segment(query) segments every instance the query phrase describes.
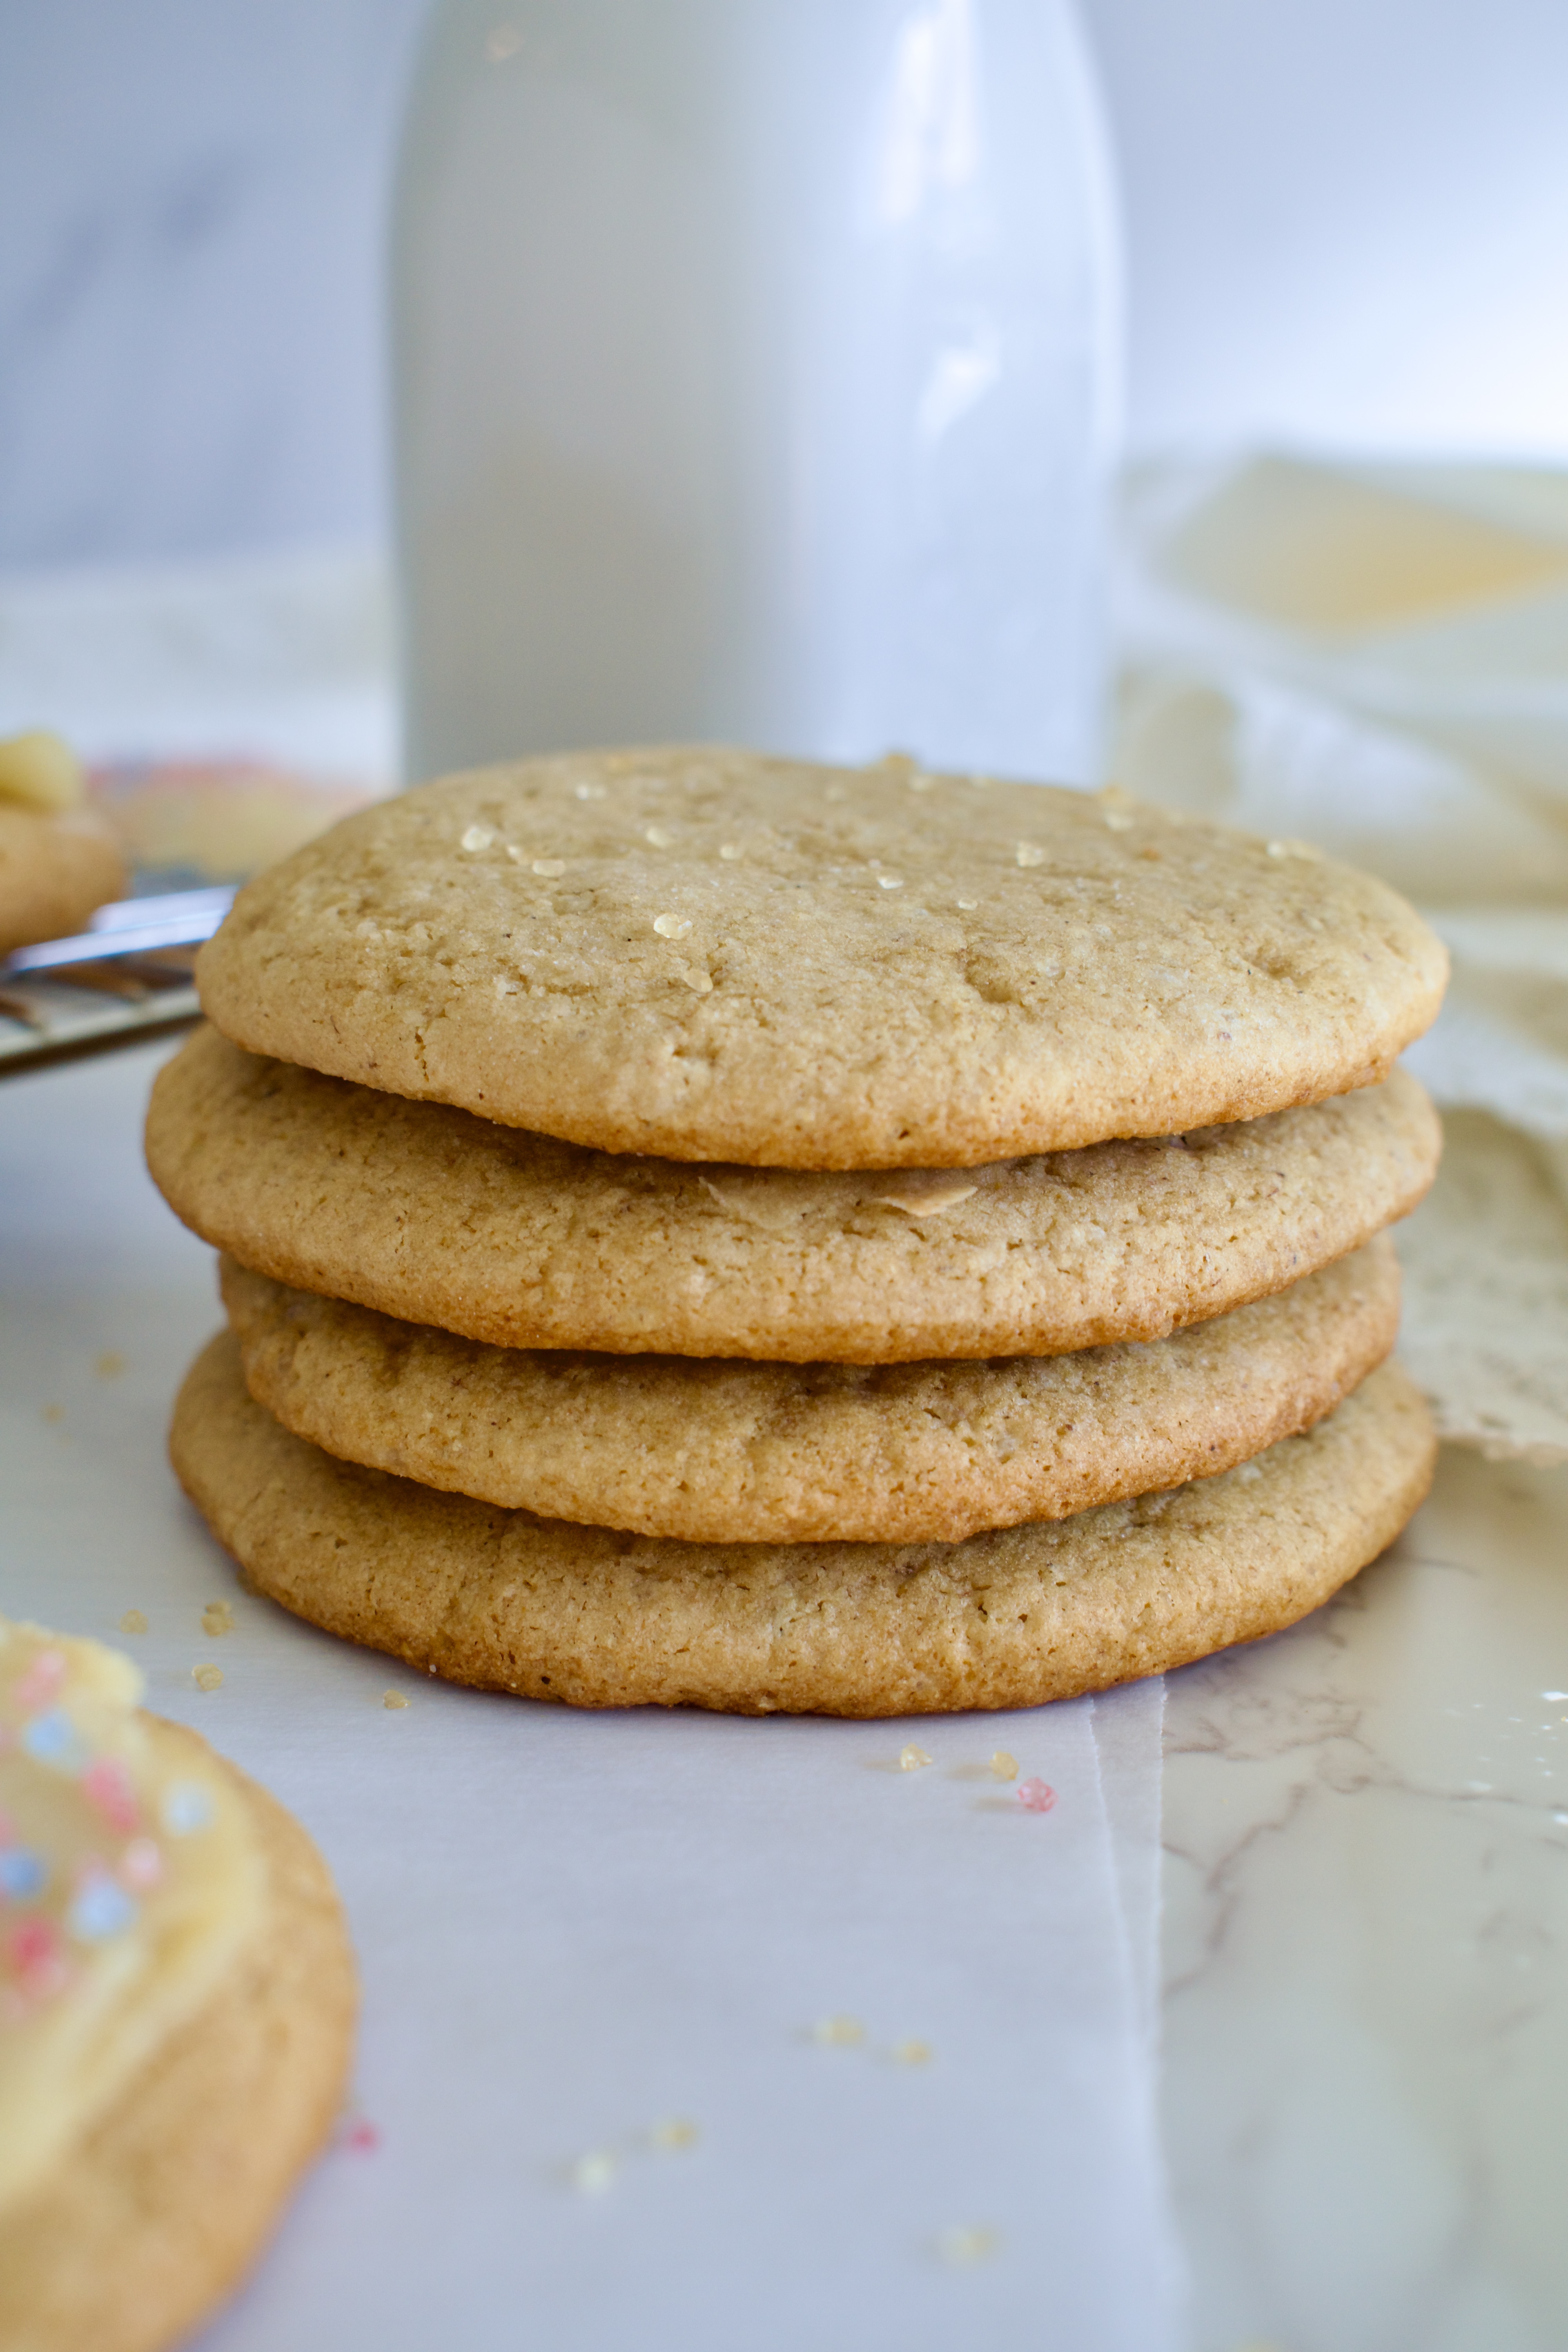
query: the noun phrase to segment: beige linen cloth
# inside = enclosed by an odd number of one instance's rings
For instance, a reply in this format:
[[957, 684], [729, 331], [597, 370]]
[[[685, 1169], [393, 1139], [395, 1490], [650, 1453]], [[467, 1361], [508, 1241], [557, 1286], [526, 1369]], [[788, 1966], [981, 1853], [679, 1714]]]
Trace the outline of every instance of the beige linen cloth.
[[1439, 1024], [1406, 1058], [1444, 1107], [1447, 1150], [1435, 1192], [1400, 1234], [1407, 1295], [1401, 1351], [1431, 1396], [1443, 1433], [1498, 1457], [1568, 1460], [1568, 471], [1424, 463], [1326, 463], [1250, 456], [1142, 468], [1126, 486], [1118, 615], [1121, 664], [1110, 772], [1134, 793], [1274, 836], [1298, 837], [1376, 870], [1419, 904], [1451, 949], [1454, 981]]

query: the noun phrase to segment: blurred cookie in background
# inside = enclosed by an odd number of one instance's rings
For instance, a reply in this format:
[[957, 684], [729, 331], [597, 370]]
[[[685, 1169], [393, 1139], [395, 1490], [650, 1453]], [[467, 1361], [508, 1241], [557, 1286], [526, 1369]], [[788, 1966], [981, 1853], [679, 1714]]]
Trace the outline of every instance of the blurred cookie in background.
[[119, 897], [126, 887], [126, 866], [110, 827], [86, 805], [84, 771], [67, 743], [48, 730], [34, 730], [0, 741], [0, 956], [26, 945], [78, 932], [96, 908]]

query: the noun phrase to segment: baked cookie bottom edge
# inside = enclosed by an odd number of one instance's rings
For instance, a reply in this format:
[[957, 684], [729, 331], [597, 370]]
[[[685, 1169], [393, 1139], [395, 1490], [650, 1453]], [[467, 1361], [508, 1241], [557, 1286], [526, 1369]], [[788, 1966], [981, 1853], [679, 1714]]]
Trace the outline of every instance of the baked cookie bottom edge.
[[236, 1341], [224, 1332], [197, 1359], [177, 1401], [170, 1447], [180, 1481], [254, 1588], [320, 1627], [458, 1683], [583, 1706], [685, 1705], [742, 1714], [810, 1713], [864, 1717], [1031, 1706], [1142, 1677], [1287, 1627], [1320, 1604], [1392, 1542], [1426, 1496], [1436, 1454], [1430, 1413], [1398, 1364], [1384, 1365], [1313, 1429], [1228, 1472], [1170, 1491], [943, 1544], [697, 1545], [536, 1518], [340, 1462], [287, 1432], [247, 1395]]

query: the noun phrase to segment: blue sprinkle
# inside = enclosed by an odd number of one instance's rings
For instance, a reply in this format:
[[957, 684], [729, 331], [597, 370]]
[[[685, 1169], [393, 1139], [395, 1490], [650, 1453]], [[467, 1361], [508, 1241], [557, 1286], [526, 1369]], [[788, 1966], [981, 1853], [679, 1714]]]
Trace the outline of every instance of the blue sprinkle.
[[171, 1786], [164, 1797], [162, 1809], [163, 1826], [173, 1835], [184, 1835], [207, 1826], [213, 1818], [213, 1804], [208, 1792], [196, 1783], [180, 1782]]
[[85, 1760], [85, 1748], [72, 1721], [63, 1708], [56, 1707], [32, 1719], [22, 1734], [22, 1743], [26, 1752], [36, 1759], [65, 1771], [73, 1769]]
[[137, 1905], [107, 1874], [95, 1874], [85, 1882], [71, 1906], [68, 1917], [74, 1935], [85, 1940], [97, 1941], [110, 1938], [132, 1925], [137, 1915]]
[[47, 1881], [47, 1869], [40, 1856], [29, 1849], [23, 1847], [13, 1847], [0, 1852], [0, 1894], [12, 1900], [24, 1901], [41, 1892]]

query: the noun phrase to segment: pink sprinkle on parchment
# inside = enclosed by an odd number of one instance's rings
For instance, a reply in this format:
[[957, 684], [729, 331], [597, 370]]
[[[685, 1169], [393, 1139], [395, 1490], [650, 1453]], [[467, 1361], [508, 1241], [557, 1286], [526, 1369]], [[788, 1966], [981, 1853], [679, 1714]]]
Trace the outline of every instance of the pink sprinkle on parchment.
[[1056, 1791], [1039, 1778], [1031, 1778], [1019, 1784], [1016, 1792], [1019, 1804], [1027, 1811], [1043, 1813], [1052, 1810], [1056, 1802]]

